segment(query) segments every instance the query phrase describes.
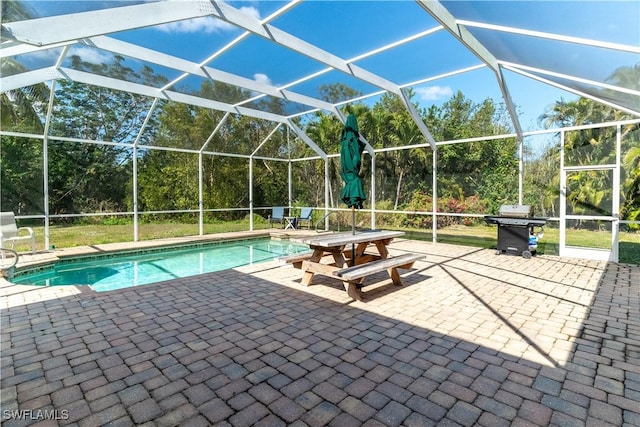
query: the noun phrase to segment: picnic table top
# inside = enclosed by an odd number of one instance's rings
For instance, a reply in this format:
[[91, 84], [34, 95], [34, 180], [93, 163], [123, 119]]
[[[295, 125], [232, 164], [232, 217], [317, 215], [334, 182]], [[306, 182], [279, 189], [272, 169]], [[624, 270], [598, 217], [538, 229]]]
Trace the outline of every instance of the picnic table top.
[[310, 246], [323, 247], [330, 247], [343, 246], [349, 244], [353, 244], [378, 241], [382, 240], [393, 239], [393, 238], [403, 236], [405, 233], [401, 231], [383, 230], [366, 230], [364, 231], [357, 231], [354, 235], [352, 231], [335, 233], [331, 233], [314, 236], [303, 239], [302, 242]]

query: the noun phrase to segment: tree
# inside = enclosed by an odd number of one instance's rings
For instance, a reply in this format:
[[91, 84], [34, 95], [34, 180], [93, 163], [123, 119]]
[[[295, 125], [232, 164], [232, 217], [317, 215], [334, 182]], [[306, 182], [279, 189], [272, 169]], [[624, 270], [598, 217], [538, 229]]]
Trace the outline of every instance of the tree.
[[[584, 213], [610, 215], [613, 197], [618, 197], [613, 192], [613, 174], [588, 170], [570, 173], [567, 184], [569, 188], [567, 198], [570, 212], [579, 214]], [[577, 166], [593, 166], [615, 163], [616, 151], [616, 129], [612, 127], [605, 128], [592, 128], [574, 132], [565, 132], [565, 146], [563, 147], [566, 165]], [[580, 98], [575, 101], [568, 102], [561, 99], [539, 118], [547, 129], [555, 125], [562, 127], [619, 120], [630, 119], [630, 115], [621, 111], [585, 98]], [[640, 145], [637, 124], [622, 126], [622, 151], [627, 153], [623, 159], [623, 176], [621, 192], [621, 218], [638, 218], [640, 214], [637, 185], [640, 172], [636, 159], [637, 149]], [[623, 87], [637, 88], [640, 84], [640, 65], [630, 67], [623, 67], [615, 71], [608, 80]], [[553, 151], [546, 155], [559, 159], [560, 150], [549, 148]], [[561, 171], [557, 170], [553, 182], [559, 182], [559, 175]], [[611, 89], [603, 89], [604, 98], [608, 97], [607, 92]], [[555, 198], [560, 196], [558, 191]]]
[[542, 150], [541, 154], [533, 153], [525, 150], [524, 177], [524, 204], [533, 205], [536, 215], [544, 217], [554, 216], [558, 216], [558, 199], [560, 191], [559, 178], [558, 172], [560, 165], [558, 144], [552, 142]]
[[[408, 114], [397, 113], [392, 116], [390, 123], [392, 132], [389, 138], [395, 146], [410, 145], [415, 145], [425, 142], [425, 139], [414, 121]], [[394, 209], [397, 209], [401, 199], [403, 179], [405, 172], [414, 170], [421, 179], [425, 175], [423, 170], [415, 169], [414, 164], [425, 160], [424, 151], [423, 149], [412, 148], [408, 150], [400, 150], [395, 152], [395, 166], [397, 181], [394, 204]], [[425, 167], [426, 171], [431, 170]]]
[[[443, 145], [438, 148], [438, 168], [439, 196], [462, 199], [476, 195], [487, 202], [488, 210], [495, 211], [502, 204], [517, 200], [517, 175], [518, 169], [517, 144], [514, 138], [509, 139], [480, 141]], [[478, 135], [487, 135], [507, 133], [506, 129], [499, 123], [504, 123], [504, 110], [497, 107], [492, 100], [488, 99], [479, 104], [475, 104], [463, 96], [462, 92], [458, 92], [440, 108], [433, 108], [428, 111], [427, 126], [433, 130], [434, 138], [445, 141], [476, 137]]]
[[[11, 210], [19, 214], [39, 214], [44, 212], [42, 141], [3, 135], [0, 139], [0, 205], [3, 210]], [[23, 88], [0, 93], [0, 114], [1, 126], [3, 130], [43, 135], [44, 130], [43, 122], [34, 105], [47, 104], [50, 92], [45, 84], [38, 84]], [[2, 9], [2, 22], [18, 21], [33, 18], [35, 13], [23, 2], [11, 1], [3, 1], [1, 5]], [[0, 63], [0, 75], [7, 76], [27, 71], [23, 65], [11, 58], [1, 58]]]
[[[407, 139], [416, 143], [420, 142], [421, 135], [401, 99], [394, 94], [384, 94], [369, 113], [363, 114], [364, 118], [361, 132], [368, 137], [371, 144], [376, 149], [396, 147], [411, 144]], [[381, 201], [388, 200], [390, 205], [397, 207], [400, 203], [402, 185], [406, 170], [405, 165], [408, 158], [406, 152], [393, 150], [394, 151], [384, 151], [376, 155], [376, 199]], [[410, 195], [411, 189], [404, 193], [405, 203]], [[422, 179], [421, 171], [416, 175], [411, 175], [418, 179]], [[369, 172], [367, 163], [366, 168], [367, 175]], [[412, 181], [410, 179], [409, 188]]]
[[[38, 84], [18, 89], [0, 93], [1, 117], [2, 128], [6, 130], [13, 130], [21, 132], [43, 133], [43, 124], [33, 104], [46, 104], [49, 98], [49, 91], [45, 84]], [[1, 15], [3, 23], [31, 19], [35, 17], [35, 12], [24, 2], [9, 0], [1, 2]], [[7, 57], [0, 59], [0, 75], [8, 76], [29, 71], [26, 67], [12, 58]]]
[[[318, 112], [311, 121], [304, 126], [304, 130], [311, 140], [318, 145], [319, 148], [326, 152], [336, 152], [336, 146], [339, 146], [339, 141], [342, 125], [335, 115], [330, 115]], [[306, 197], [309, 201], [313, 201], [316, 206], [320, 206], [324, 205], [324, 185], [319, 185], [324, 182], [325, 167], [323, 161], [315, 161], [314, 163], [306, 162], [300, 172], [298, 182], [307, 182], [312, 183], [309, 193]], [[338, 206], [340, 193], [339, 186], [340, 180], [338, 162], [334, 159], [329, 159], [329, 178], [328, 187], [330, 206]], [[297, 156], [307, 157], [316, 156], [315, 152], [301, 140], [296, 138], [294, 141], [293, 149]], [[306, 198], [302, 194], [297, 198]]]
[[[245, 207], [249, 205], [249, 158], [237, 158], [237, 154], [250, 156], [273, 130], [273, 123], [241, 115], [231, 115], [221, 124], [224, 113], [204, 108], [169, 101], [159, 108], [157, 132], [153, 144], [157, 146], [203, 151], [203, 205], [205, 209], [215, 209]], [[197, 209], [199, 192], [198, 171], [198, 153], [170, 153], [164, 150], [148, 149], [139, 161], [139, 205], [140, 210]], [[282, 203], [282, 195], [287, 193], [287, 170], [278, 166], [285, 163], [278, 162], [274, 165], [264, 161], [254, 163], [253, 202], [256, 206]], [[198, 95], [210, 98], [221, 97], [228, 101], [237, 102], [250, 96], [247, 91], [224, 83], [205, 81], [197, 91]], [[261, 155], [278, 158], [285, 156], [288, 149], [285, 137], [282, 132], [276, 132], [260, 151]], [[254, 108], [263, 108], [282, 114], [284, 107], [279, 99], [259, 100]], [[229, 220], [245, 213], [227, 212], [221, 215]], [[218, 131], [212, 135], [213, 130], [220, 124]]]
[[322, 85], [319, 89], [320, 98], [324, 100], [333, 104], [336, 104], [345, 100], [356, 98], [358, 96], [362, 93], [342, 83], [337, 83], [330, 85]]
[[0, 148], [0, 192], [1, 196], [0, 203], [3, 211], [14, 211], [17, 215], [32, 214], [40, 214], [44, 212], [43, 182], [43, 170], [42, 141], [10, 136], [2, 136]]
[[[607, 80], [607, 82], [620, 87], [631, 89], [636, 91], [640, 91], [640, 62], [634, 65], [621, 67], [615, 70]], [[615, 99], [622, 104], [637, 109], [638, 105], [638, 96], [630, 93], [618, 93], [615, 94]], [[627, 114], [617, 110], [613, 113], [618, 117], [626, 116]], [[604, 95], [608, 95], [613, 90], [607, 89], [602, 90]]]
[[[622, 195], [621, 218], [630, 221], [640, 221], [640, 142], [639, 144], [636, 131], [636, 146], [630, 148], [623, 159], [623, 186]], [[640, 230], [640, 225], [636, 224], [632, 224], [628, 227], [635, 230]]]
[[[108, 144], [113, 143], [132, 144], [140, 131], [147, 114], [152, 114], [139, 141], [141, 145], [147, 144], [155, 136], [156, 112], [151, 112], [152, 100], [144, 96], [63, 80], [57, 82], [50, 134], [92, 141], [102, 141], [106, 143], [66, 142], [54, 141], [49, 144], [49, 171], [50, 209], [53, 214], [87, 212], [120, 211], [126, 209], [126, 201], [129, 195], [127, 190], [132, 171], [130, 163], [132, 151], [130, 146]], [[79, 56], [72, 56], [72, 66], [77, 69], [86, 70], [120, 79], [158, 86], [167, 80], [154, 74], [151, 69], [144, 67], [139, 72], [125, 66], [123, 57], [115, 56], [109, 64], [95, 64], [84, 62]]]
[[[176, 152], [153, 149], [149, 149], [144, 151], [138, 162], [138, 210], [145, 211], [198, 209], [198, 155], [194, 153]], [[166, 102], [158, 108], [158, 125], [154, 140], [147, 144], [159, 147], [168, 147], [198, 151], [203, 147], [216, 122], [222, 119], [222, 114], [210, 110], [176, 102]], [[209, 164], [210, 156], [204, 156], [205, 173], [205, 184], [211, 184]], [[216, 143], [219, 139], [215, 139], [209, 144], [219, 150]]]

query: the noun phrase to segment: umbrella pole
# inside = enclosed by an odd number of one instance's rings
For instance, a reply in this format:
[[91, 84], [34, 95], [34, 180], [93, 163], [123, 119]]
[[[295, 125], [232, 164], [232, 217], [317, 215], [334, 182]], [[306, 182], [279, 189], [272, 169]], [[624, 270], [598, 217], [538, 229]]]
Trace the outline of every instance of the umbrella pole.
[[[355, 235], [355, 206], [352, 206], [352, 234]], [[355, 244], [352, 243], [352, 266], [355, 266], [356, 264]]]

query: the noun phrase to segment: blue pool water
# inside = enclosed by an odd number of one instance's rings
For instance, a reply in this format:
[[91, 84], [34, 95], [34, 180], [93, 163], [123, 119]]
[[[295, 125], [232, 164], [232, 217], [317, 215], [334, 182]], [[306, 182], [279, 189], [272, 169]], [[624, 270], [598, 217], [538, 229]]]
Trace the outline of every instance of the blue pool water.
[[267, 261], [282, 256], [309, 251], [308, 246], [289, 241], [264, 238], [169, 249], [157, 250], [137, 254], [131, 253], [106, 257], [93, 257], [56, 263], [53, 267], [26, 274], [18, 275], [12, 279], [12, 283], [44, 286], [67, 285], [90, 285], [96, 291], [107, 291], [227, 269]]

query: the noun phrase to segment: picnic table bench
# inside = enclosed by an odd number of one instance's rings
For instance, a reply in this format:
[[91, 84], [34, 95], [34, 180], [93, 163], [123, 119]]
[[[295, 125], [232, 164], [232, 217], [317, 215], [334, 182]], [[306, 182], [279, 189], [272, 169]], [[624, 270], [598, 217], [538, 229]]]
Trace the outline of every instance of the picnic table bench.
[[406, 269], [410, 269], [415, 261], [425, 258], [424, 254], [413, 254], [409, 253], [398, 256], [376, 260], [366, 263], [334, 271], [334, 275], [342, 278], [348, 295], [357, 300], [361, 300], [360, 290], [364, 284], [363, 281], [365, 277], [386, 270], [395, 286], [402, 286], [400, 275], [397, 270], [399, 268]]
[[307, 260], [311, 258], [312, 253], [307, 252], [301, 253], [294, 254], [287, 256], [279, 257], [278, 260], [281, 264], [292, 264], [296, 268], [301, 268], [302, 262]]

